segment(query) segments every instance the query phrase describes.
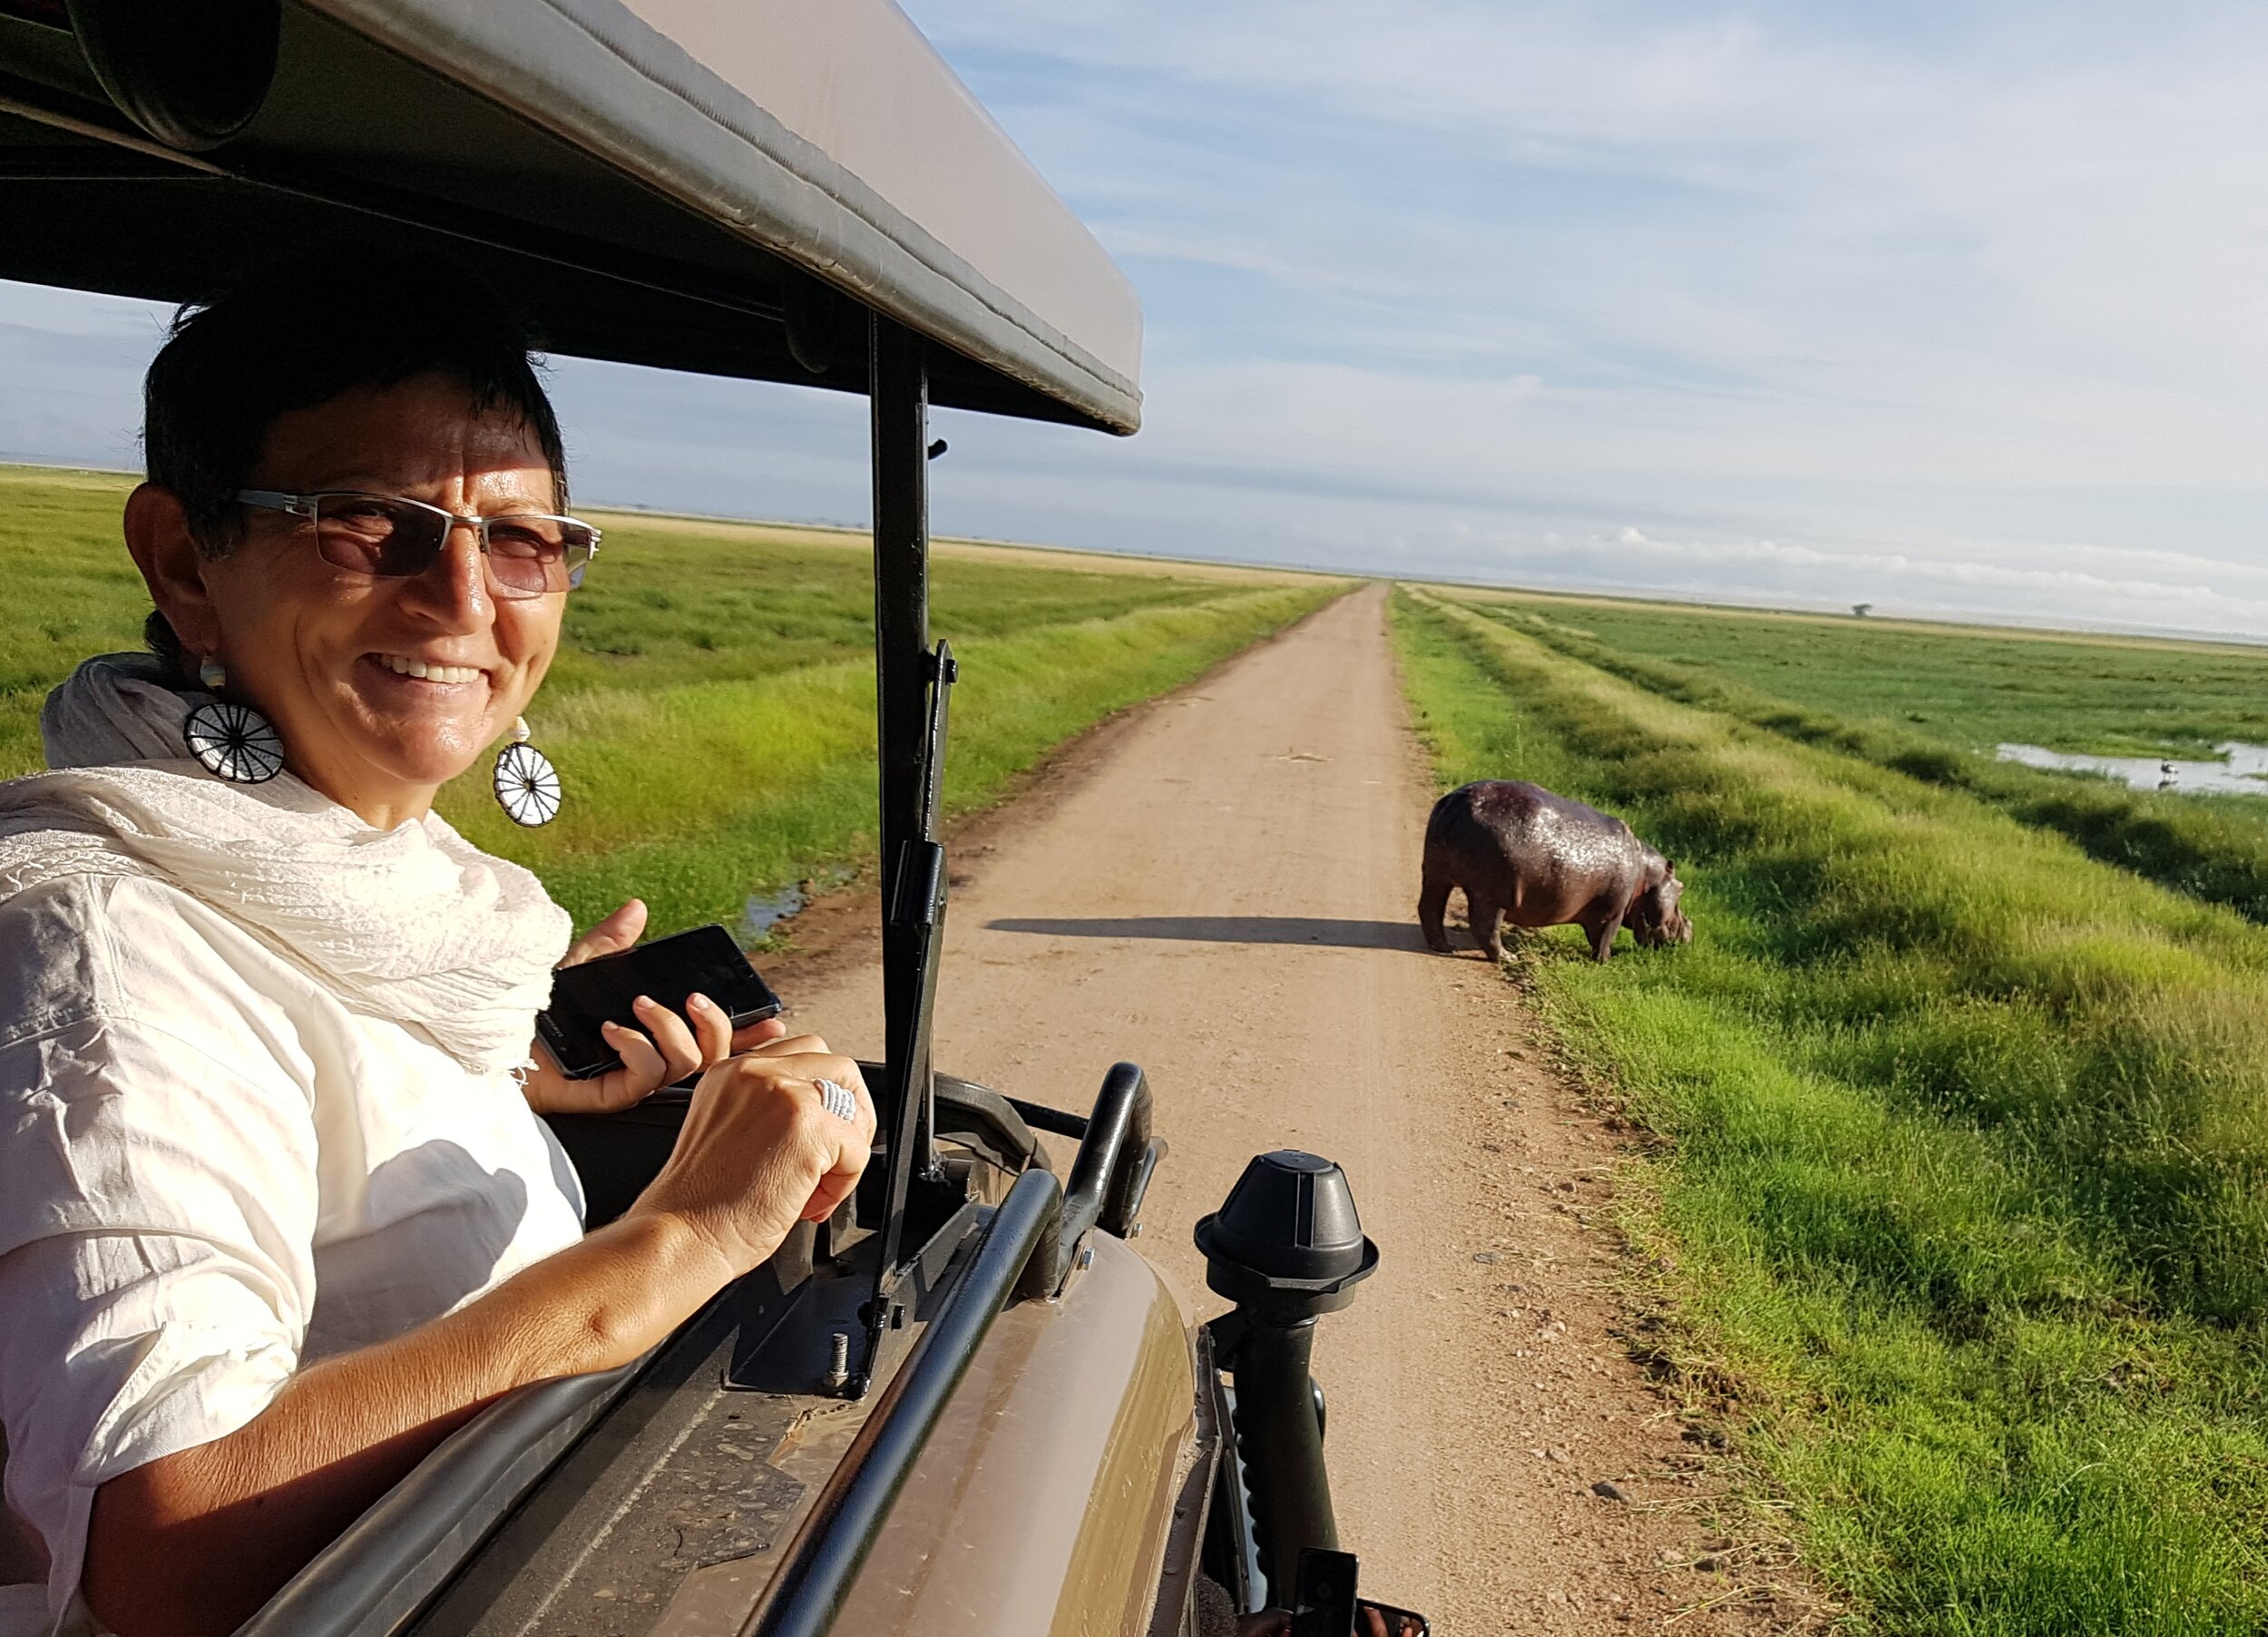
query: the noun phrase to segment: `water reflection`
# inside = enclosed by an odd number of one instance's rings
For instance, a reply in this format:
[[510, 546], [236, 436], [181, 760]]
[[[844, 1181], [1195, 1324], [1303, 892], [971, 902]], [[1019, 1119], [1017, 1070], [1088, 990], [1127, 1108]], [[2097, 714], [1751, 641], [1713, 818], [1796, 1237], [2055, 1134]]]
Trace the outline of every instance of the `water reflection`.
[[788, 885], [768, 894], [751, 895], [746, 901], [743, 919], [736, 931], [736, 938], [745, 949], [765, 942], [781, 923], [794, 917], [815, 897], [847, 883], [855, 873], [846, 868], [836, 867], [819, 871], [816, 875]]
[[2042, 769], [2097, 773], [2116, 779], [2136, 789], [2162, 789], [2187, 793], [2219, 793], [2268, 795], [2268, 746], [2230, 741], [2216, 747], [2224, 760], [2188, 760], [2143, 757], [2110, 757], [2059, 752], [2029, 744], [2002, 743], [1998, 748], [1998, 759]]

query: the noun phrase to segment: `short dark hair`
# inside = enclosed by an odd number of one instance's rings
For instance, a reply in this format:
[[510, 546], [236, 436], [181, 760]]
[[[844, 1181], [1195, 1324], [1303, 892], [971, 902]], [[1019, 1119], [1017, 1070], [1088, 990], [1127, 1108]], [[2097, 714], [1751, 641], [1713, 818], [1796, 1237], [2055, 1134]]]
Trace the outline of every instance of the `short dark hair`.
[[566, 504], [565, 459], [556, 417], [535, 371], [528, 332], [489, 290], [443, 263], [413, 260], [326, 258], [292, 262], [255, 276], [212, 300], [181, 307], [145, 377], [143, 446], [148, 479], [180, 497], [201, 546], [219, 554], [233, 547], [241, 516], [231, 496], [247, 484], [273, 422], [288, 413], [326, 403], [355, 389], [388, 387], [419, 375], [437, 373], [463, 384], [476, 412], [502, 409], [515, 415], [534, 434], [552, 470], [562, 508]]
[[[444, 263], [410, 259], [325, 257], [294, 261], [258, 273], [210, 301], [183, 304], [145, 377], [143, 447], [147, 479], [178, 496], [200, 550], [225, 556], [241, 538], [242, 517], [232, 495], [246, 485], [275, 420], [357, 389], [388, 387], [419, 375], [440, 374], [463, 385], [477, 414], [500, 409], [517, 417], [534, 436], [552, 471], [560, 510], [568, 505], [566, 463], [557, 418], [537, 373], [527, 329], [490, 290]], [[154, 650], [179, 666], [181, 647], [161, 614], [152, 612], [147, 634]]]

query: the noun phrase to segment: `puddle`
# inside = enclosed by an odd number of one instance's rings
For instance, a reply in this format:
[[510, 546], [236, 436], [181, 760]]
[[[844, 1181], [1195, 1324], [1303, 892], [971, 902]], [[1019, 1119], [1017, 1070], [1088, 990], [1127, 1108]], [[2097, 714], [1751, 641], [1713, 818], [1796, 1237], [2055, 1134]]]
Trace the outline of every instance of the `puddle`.
[[800, 912], [813, 898], [849, 881], [853, 872], [838, 868], [789, 885], [769, 894], [751, 895], [746, 901], [743, 920], [736, 930], [737, 940], [745, 948], [767, 942], [779, 925]]
[[1998, 759], [2048, 769], [2098, 773], [2117, 779], [2136, 789], [2268, 796], [2268, 746], [2232, 741], [2216, 747], [2224, 760], [2190, 760], [2142, 757], [2108, 757], [2058, 752], [2033, 745], [2004, 742], [1998, 747]]

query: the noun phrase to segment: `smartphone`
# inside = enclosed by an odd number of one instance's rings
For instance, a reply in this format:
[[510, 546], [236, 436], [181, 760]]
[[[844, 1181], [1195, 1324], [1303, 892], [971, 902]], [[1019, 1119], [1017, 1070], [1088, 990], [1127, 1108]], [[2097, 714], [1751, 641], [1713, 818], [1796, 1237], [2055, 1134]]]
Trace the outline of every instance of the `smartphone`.
[[1423, 1615], [1356, 1595], [1360, 1563], [1353, 1554], [1303, 1546], [1298, 1554], [1296, 1583], [1290, 1630], [1293, 1637], [1430, 1637], [1431, 1623]]
[[722, 926], [711, 924], [556, 971], [550, 1006], [536, 1015], [537, 1034], [569, 1079], [591, 1078], [622, 1066], [621, 1059], [600, 1029], [608, 1021], [645, 1032], [631, 1005], [641, 994], [682, 1016], [689, 995], [701, 992], [728, 1015], [735, 1029], [778, 1014], [782, 1005]]

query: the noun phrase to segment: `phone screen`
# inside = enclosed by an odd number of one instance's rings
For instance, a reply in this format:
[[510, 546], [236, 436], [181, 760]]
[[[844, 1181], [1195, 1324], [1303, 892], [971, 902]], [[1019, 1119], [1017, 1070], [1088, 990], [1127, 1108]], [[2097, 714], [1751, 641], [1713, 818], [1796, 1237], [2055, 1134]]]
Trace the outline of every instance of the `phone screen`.
[[723, 927], [713, 924], [556, 971], [550, 1006], [537, 1015], [537, 1034], [568, 1078], [591, 1078], [621, 1066], [621, 1060], [600, 1030], [607, 1020], [643, 1031], [631, 1004], [641, 994], [680, 1015], [691, 993], [704, 993], [728, 1014], [736, 1028], [777, 1014], [781, 1004]]

